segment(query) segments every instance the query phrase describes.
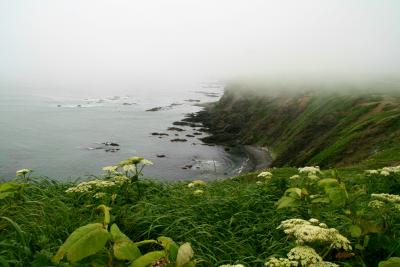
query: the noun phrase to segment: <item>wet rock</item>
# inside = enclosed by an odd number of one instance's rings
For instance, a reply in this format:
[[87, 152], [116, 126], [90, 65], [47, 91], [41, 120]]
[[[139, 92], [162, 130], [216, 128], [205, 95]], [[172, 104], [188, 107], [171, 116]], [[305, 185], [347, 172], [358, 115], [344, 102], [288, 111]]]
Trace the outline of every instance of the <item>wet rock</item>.
[[168, 136], [170, 135], [166, 133], [162, 133], [155, 132], [151, 133], [151, 135], [156, 136]]
[[133, 105], [137, 103], [131, 103], [125, 102], [123, 103], [122, 104], [122, 105], [127, 106]]
[[200, 132], [194, 132], [193, 135], [202, 135], [202, 133]]
[[146, 110], [148, 112], [152, 112], [159, 111], [163, 109], [162, 107], [156, 107]]
[[184, 129], [176, 127], [168, 127], [167, 130], [170, 131], [179, 131], [177, 132], [186, 131]]
[[201, 101], [197, 99], [188, 99], [183, 101], [190, 102], [196, 102], [197, 103]]
[[58, 103], [57, 107], [61, 107], [60, 103], [59, 105]]
[[196, 137], [194, 135], [188, 134], [184, 136], [188, 137]]
[[120, 150], [119, 148], [108, 148], [110, 149], [105, 149], [105, 152], [116, 152]]
[[159, 158], [163, 158], [167, 156], [163, 154], [157, 154], [156, 156]]
[[176, 139], [169, 140], [172, 142], [187, 142], [187, 139], [176, 138]]
[[119, 144], [112, 142], [103, 142], [105, 143], [101, 143], [104, 144], [106, 146], [119, 146]]

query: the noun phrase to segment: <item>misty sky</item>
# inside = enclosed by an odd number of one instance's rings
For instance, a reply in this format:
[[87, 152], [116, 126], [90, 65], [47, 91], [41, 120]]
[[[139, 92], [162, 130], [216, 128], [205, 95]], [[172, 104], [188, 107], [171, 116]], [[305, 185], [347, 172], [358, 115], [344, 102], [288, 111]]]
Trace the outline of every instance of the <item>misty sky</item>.
[[400, 0], [317, 0], [313, 1], [301, 0], [286, 1], [248, 0], [167, 0], [108, 0], [0, 0], [0, 83], [7, 86], [38, 88], [70, 88], [92, 90], [96, 88], [127, 87], [149, 83], [165, 84], [189, 80], [214, 79], [224, 79], [242, 75], [277, 73], [327, 72], [348, 73], [398, 73], [400, 69]]

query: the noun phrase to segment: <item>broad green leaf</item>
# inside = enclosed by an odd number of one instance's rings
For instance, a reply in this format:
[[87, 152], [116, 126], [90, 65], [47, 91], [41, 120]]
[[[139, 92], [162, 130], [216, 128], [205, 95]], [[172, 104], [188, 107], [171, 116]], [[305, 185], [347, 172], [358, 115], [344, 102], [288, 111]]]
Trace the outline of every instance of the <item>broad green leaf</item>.
[[191, 243], [184, 243], [184, 244], [180, 246], [178, 252], [176, 262], [176, 267], [182, 267], [186, 264], [190, 262], [194, 254], [194, 253], [190, 244]]
[[386, 261], [381, 261], [378, 266], [379, 267], [399, 267], [400, 265], [400, 257], [392, 257], [390, 258]]
[[143, 255], [141, 253], [138, 248], [132, 241], [128, 240], [122, 240], [120, 241], [116, 241], [113, 246], [113, 249], [114, 255], [117, 259], [122, 260], [127, 260], [131, 261], [136, 259]]
[[142, 240], [144, 241], [135, 242], [135, 245], [139, 247], [140, 246], [150, 244], [157, 244], [159, 243], [155, 240]]
[[132, 262], [129, 266], [132, 267], [145, 267], [151, 264], [156, 261], [161, 259], [165, 257], [166, 255], [164, 251], [153, 251], [141, 256]]
[[332, 188], [328, 190], [327, 191], [328, 196], [331, 201], [332, 205], [336, 206], [337, 207], [343, 207], [346, 203], [346, 195], [344, 191], [339, 188]]
[[369, 243], [370, 238], [367, 234], [364, 238], [363, 245], [363, 247], [367, 247]]
[[358, 244], [356, 244], [355, 247], [356, 249], [361, 250], [365, 250], [365, 249], [362, 245]]
[[195, 267], [196, 266], [196, 262], [195, 261], [191, 261], [187, 263], [182, 267]]
[[119, 241], [131, 241], [125, 234], [121, 232], [117, 225], [115, 223], [110, 227], [110, 231], [112, 239], [114, 242]]
[[62, 258], [66, 255], [68, 260], [73, 263], [78, 261], [84, 258], [94, 254], [103, 248], [108, 240], [110, 236], [108, 232], [104, 229], [102, 224], [98, 223], [94, 223], [83, 226], [77, 229], [71, 234], [60, 248], [56, 254], [53, 258], [54, 263], [59, 263]]
[[278, 200], [277, 205], [277, 209], [286, 208], [291, 208], [298, 207], [300, 205], [299, 200], [295, 199], [291, 197], [285, 196], [282, 197], [282, 198]]
[[357, 225], [352, 225], [349, 227], [349, 231], [351, 235], [351, 237], [356, 238], [360, 237], [362, 234], [362, 229]]
[[299, 188], [290, 188], [285, 191], [284, 196], [289, 196], [291, 197], [300, 199], [302, 194], [302, 190]]
[[338, 187], [339, 184], [337, 180], [332, 178], [325, 178], [327, 179], [323, 179], [318, 182], [318, 184], [322, 187], [326, 188], [329, 187], [327, 188], [331, 187], [330, 188], [334, 187]]
[[168, 253], [169, 257], [169, 258], [171, 261], [175, 261], [178, 253], [179, 247], [171, 238], [162, 236], [157, 239]]

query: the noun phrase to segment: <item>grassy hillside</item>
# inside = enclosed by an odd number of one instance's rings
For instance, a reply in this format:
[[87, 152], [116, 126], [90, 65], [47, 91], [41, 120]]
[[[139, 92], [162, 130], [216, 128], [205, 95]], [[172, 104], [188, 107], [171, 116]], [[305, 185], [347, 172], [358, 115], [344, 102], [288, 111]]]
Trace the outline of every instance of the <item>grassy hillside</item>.
[[240, 144], [256, 144], [269, 147], [272, 151], [275, 159], [273, 166], [292, 166], [317, 165], [326, 167], [331, 166], [342, 166], [359, 163], [365, 166], [376, 167], [396, 163], [400, 157], [400, 94], [394, 91], [381, 92], [377, 90], [365, 93], [359, 91], [348, 93], [344, 91], [335, 92], [334, 90], [328, 91], [308, 90], [276, 92], [263, 90], [254, 91], [237, 86], [232, 86], [226, 90], [220, 101], [198, 115], [198, 119], [203, 121], [213, 135], [204, 141], [233, 145]]

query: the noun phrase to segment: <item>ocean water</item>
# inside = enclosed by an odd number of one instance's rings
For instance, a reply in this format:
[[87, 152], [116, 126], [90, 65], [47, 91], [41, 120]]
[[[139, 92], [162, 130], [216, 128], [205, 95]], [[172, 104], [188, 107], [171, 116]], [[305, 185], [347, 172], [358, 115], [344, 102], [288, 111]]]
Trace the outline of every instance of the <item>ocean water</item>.
[[[155, 91], [149, 90], [135, 91], [117, 95], [96, 94], [96, 96], [62, 95], [17, 93], [10, 91], [0, 93], [0, 178], [7, 179], [14, 177], [16, 170], [23, 168], [34, 169], [34, 176], [46, 176], [60, 180], [72, 180], [102, 173], [101, 167], [115, 164], [124, 159], [134, 156], [141, 156], [154, 162], [154, 165], [146, 167], [144, 171], [145, 176], [161, 180], [203, 179], [207, 180], [224, 177], [237, 173], [245, 160], [245, 156], [229, 154], [221, 146], [207, 146], [197, 138], [202, 136], [188, 137], [184, 136], [198, 131], [189, 127], [177, 126], [186, 130], [182, 132], [167, 131], [174, 121], [180, 121], [186, 114], [201, 110], [201, 108], [186, 100], [198, 100], [202, 103], [216, 101], [223, 92], [223, 85], [198, 84], [189, 88], [174, 90]], [[170, 134], [161, 138], [151, 135], [152, 131]], [[104, 141], [119, 143], [119, 147], [103, 146]], [[185, 138], [188, 142], [170, 142], [176, 138]], [[160, 111], [150, 112], [145, 110], [156, 107], [162, 107]], [[119, 148], [120, 150], [113, 152], [106, 150], [110, 148]], [[156, 157], [163, 153], [164, 158]]]

